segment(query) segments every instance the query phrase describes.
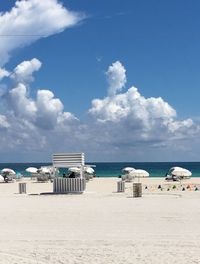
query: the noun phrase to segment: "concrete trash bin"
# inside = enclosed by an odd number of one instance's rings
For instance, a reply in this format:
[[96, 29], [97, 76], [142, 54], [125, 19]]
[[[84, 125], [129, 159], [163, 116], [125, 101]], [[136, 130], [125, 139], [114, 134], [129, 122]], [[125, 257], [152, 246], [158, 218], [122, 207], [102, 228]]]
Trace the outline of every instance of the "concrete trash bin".
[[125, 192], [125, 182], [123, 181], [118, 181], [117, 184], [117, 192]]
[[142, 197], [142, 183], [133, 183], [133, 195], [134, 199], [136, 197]]
[[26, 183], [19, 183], [19, 194], [27, 193], [26, 192]]

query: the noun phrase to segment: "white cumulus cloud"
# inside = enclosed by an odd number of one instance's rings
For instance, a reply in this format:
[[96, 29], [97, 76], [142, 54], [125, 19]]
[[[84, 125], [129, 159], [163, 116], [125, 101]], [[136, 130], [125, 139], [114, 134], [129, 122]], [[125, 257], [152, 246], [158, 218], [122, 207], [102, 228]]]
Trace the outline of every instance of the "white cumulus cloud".
[[35, 120], [35, 118], [37, 110], [36, 105], [34, 101], [28, 97], [27, 87], [24, 84], [20, 83], [17, 86], [9, 91], [7, 97], [7, 101], [9, 109], [9, 110], [13, 111], [14, 115], [15, 115], [22, 118], [27, 118], [33, 120]]
[[141, 123], [145, 126], [148, 127], [152, 120], [157, 120], [155, 119], [164, 120], [169, 120], [176, 116], [176, 111], [166, 102], [161, 98], [147, 98], [147, 99], [140, 94], [137, 88], [133, 87], [126, 91], [128, 92], [117, 94], [114, 96], [109, 96], [103, 99], [96, 99], [92, 101], [92, 108], [88, 111], [96, 117], [98, 121], [102, 122], [111, 121], [117, 123], [124, 119], [128, 119], [132, 123]]
[[117, 61], [110, 66], [109, 67], [106, 73], [107, 79], [109, 86], [109, 91], [108, 89], [109, 95], [113, 95], [117, 92], [122, 90], [121, 89], [125, 86], [127, 80], [126, 79], [126, 70], [122, 64], [121, 62]]
[[8, 77], [10, 74], [8, 71], [3, 68], [0, 68], [0, 82], [4, 77]]
[[25, 61], [19, 64], [14, 70], [13, 75], [12, 73], [11, 78], [15, 80], [15, 82], [27, 83], [32, 81], [34, 80], [33, 75], [34, 72], [39, 70], [42, 64], [38, 59], [35, 58], [30, 61]]
[[11, 54], [16, 48], [20, 48], [29, 45], [37, 40], [63, 31], [65, 28], [70, 27], [75, 25], [85, 17], [82, 14], [75, 12], [70, 11], [63, 6], [59, 1], [55, 0], [47, 0], [43, 1], [39, 0], [22, 0], [20, 1], [16, 1], [15, 6], [9, 11], [4, 13], [0, 13], [0, 34], [1, 38], [0, 45], [0, 66], [4, 65], [8, 61]]
[[8, 121], [6, 116], [2, 115], [0, 115], [0, 128], [9, 128], [10, 126], [9, 122]]
[[54, 97], [54, 95], [51, 91], [47, 90], [39, 90], [37, 93], [37, 98], [36, 102], [37, 110], [37, 118], [36, 122], [37, 126], [42, 128], [45, 129], [53, 129], [59, 124], [66, 121], [67, 120], [77, 120], [73, 115], [73, 114], [66, 112], [64, 112], [64, 107], [60, 99]]
[[[197, 136], [200, 132], [200, 127], [194, 123], [191, 119], [182, 120], [178, 120], [176, 110], [160, 97], [156, 98], [154, 97], [146, 98], [142, 95], [140, 93], [137, 88], [131, 87], [125, 93], [115, 91], [102, 99], [94, 99], [92, 102], [92, 106], [89, 112], [94, 119], [97, 129], [94, 133], [96, 143], [101, 142], [101, 147], [105, 141], [107, 146], [118, 147], [121, 149], [128, 146], [134, 146], [146, 144], [154, 146], [164, 146], [170, 142], [183, 139]], [[113, 70], [113, 64], [108, 68]], [[110, 92], [110, 85], [108, 89]]]
[[45, 129], [53, 129], [59, 124], [64, 123], [69, 120], [78, 120], [75, 116], [69, 112], [64, 112], [64, 106], [59, 98], [55, 98], [55, 97], [52, 91], [46, 89], [36, 91], [38, 92], [35, 99], [29, 96], [29, 84], [30, 80], [33, 80], [33, 73], [38, 70], [41, 66], [41, 62], [37, 59], [33, 59], [29, 61], [25, 61], [20, 64], [14, 69], [13, 73], [10, 77], [14, 82], [15, 86], [7, 91], [3, 96], [4, 100], [6, 103], [6, 107], [9, 113], [12, 113], [12, 116], [15, 116], [27, 121], [40, 128]]

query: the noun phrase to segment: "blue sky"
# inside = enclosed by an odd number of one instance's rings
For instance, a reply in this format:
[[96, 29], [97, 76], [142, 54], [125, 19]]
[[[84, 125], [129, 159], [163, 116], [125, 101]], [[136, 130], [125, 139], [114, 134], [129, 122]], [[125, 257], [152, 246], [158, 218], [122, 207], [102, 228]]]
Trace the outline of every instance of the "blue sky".
[[[199, 129], [198, 125], [199, 117], [200, 53], [199, 54], [200, 40], [199, 26], [200, 22], [199, 12], [200, 8], [200, 2], [195, 0], [191, 1], [172, 0], [168, 1], [149, 0], [143, 1], [127, 0], [122, 2], [117, 0], [101, 1], [86, 0], [82, 1], [64, 1], [47, 0], [56, 5], [63, 4], [62, 8], [71, 11], [79, 12], [80, 21], [70, 26], [63, 24], [60, 29], [57, 24], [57, 32], [51, 31], [48, 37], [40, 39], [31, 44], [19, 45], [9, 51], [10, 57], [0, 66], [10, 72], [22, 62], [37, 58], [42, 64], [39, 70], [34, 70], [34, 82], [26, 84], [28, 95], [34, 101], [39, 88], [49, 90], [62, 102], [65, 111], [73, 114], [80, 122], [76, 131], [81, 131], [81, 126], [87, 126], [86, 130], [92, 131], [91, 126], [108, 135], [104, 143], [94, 130], [94, 135], [86, 131], [82, 134], [91, 142], [95, 139], [96, 145], [90, 146], [88, 151], [82, 139], [71, 139], [63, 145], [63, 150], [79, 150], [79, 147], [88, 154], [90, 160], [102, 160], [98, 147], [105, 143], [105, 147], [101, 150], [106, 160], [149, 160], [149, 152], [152, 160], [197, 160], [199, 153], [197, 149], [194, 154], [190, 149], [193, 141], [198, 147]], [[95, 108], [91, 101], [96, 98], [100, 100], [108, 96], [108, 80], [110, 76], [106, 75], [109, 66], [118, 61], [126, 70], [126, 80], [116, 93], [126, 93], [131, 86], [136, 87], [143, 98], [160, 98], [176, 111], [176, 117], [171, 112], [165, 121], [166, 113], [163, 108], [155, 110], [165, 113], [158, 117], [162, 122], [155, 128], [158, 121], [157, 112], [152, 114], [150, 107], [145, 105], [145, 121], [141, 117], [140, 122], [146, 123], [141, 132], [137, 125], [139, 113], [132, 106], [134, 102], [127, 106], [128, 112], [118, 119], [111, 117], [112, 111], [108, 113], [106, 117], [102, 115], [115, 103], [118, 107], [121, 103], [109, 100], [109, 104], [104, 105], [101, 110], [89, 111]], [[134, 146], [134, 150], [123, 148], [114, 142], [110, 145], [109, 139], [113, 137], [112, 126], [122, 134], [122, 128], [130, 123], [124, 131], [129, 135], [127, 143], [120, 139], [123, 145]], [[38, 149], [27, 148], [28, 154], [32, 160], [44, 159], [53, 151], [58, 151], [56, 144], [50, 148]], [[170, 132], [164, 136], [170, 137], [170, 145], [162, 138], [156, 143], [149, 131], [154, 134], [159, 128], [162, 135], [163, 125]], [[0, 10], [10, 12], [16, 1], [8, 1], [2, 0]], [[26, 34], [40, 32], [32, 24], [24, 31]], [[16, 154], [24, 147], [19, 143], [17, 147], [13, 147], [15, 151], [11, 159], [16, 160]], [[13, 105], [9, 105], [9, 109], [1, 115], [8, 117], [6, 113], [14, 111]], [[180, 145], [189, 154], [185, 158], [180, 150]], [[46, 133], [35, 127], [35, 128], [42, 138]], [[11, 85], [5, 77], [1, 82], [7, 86]], [[27, 157], [27, 153], [23, 149], [24, 154], [20, 157], [20, 161]], [[37, 6], [37, 0], [30, 0], [26, 1]], [[144, 138], [138, 138], [137, 133], [144, 133]], [[183, 123], [189, 119], [193, 120], [193, 124]], [[46, 26], [55, 23], [47, 19]], [[62, 18], [58, 17], [54, 18], [56, 23]], [[20, 115], [16, 113], [16, 118], [24, 119]], [[8, 93], [14, 86], [6, 88]], [[72, 144], [73, 140], [77, 141], [77, 146]], [[12, 31], [12, 35], [16, 33], [16, 28]], [[44, 153], [38, 156], [36, 151]], [[7, 154], [13, 153], [11, 148]], [[14, 37], [13, 42], [20, 37]], [[172, 144], [175, 148], [170, 151]], [[4, 46], [0, 51], [4, 53]], [[161, 159], [159, 153], [164, 154]], [[45, 12], [42, 8], [41, 15]], [[133, 119], [132, 115], [138, 117]], [[42, 23], [38, 28], [43, 27]], [[146, 120], [148, 114], [148, 123]], [[92, 117], [88, 112], [92, 113]], [[156, 115], [156, 123], [154, 119]]]
[[[128, 71], [128, 84], [138, 86], [145, 96], [161, 96], [173, 105], [181, 117], [198, 116], [198, 103], [200, 76], [200, 55], [199, 51], [200, 41], [199, 27], [200, 21], [199, 15], [200, 7], [199, 1], [176, 1], [124, 1], [123, 5], [120, 1], [87, 1], [62, 1], [64, 5], [72, 10], [84, 12], [88, 17], [81, 24], [62, 33], [40, 41], [24, 49], [17, 52], [17, 56], [12, 58], [10, 64], [13, 66], [23, 60], [34, 57], [39, 58], [43, 63], [43, 69], [38, 73], [36, 85], [50, 88], [69, 105], [70, 109], [80, 114], [89, 107], [91, 100], [94, 96], [101, 97], [105, 95], [106, 88], [104, 73], [110, 63], [116, 60], [122, 61]], [[80, 95], [85, 98], [83, 105], [74, 107], [72, 100]], [[182, 101], [186, 99], [190, 102], [187, 108]], [[97, 62], [97, 58], [101, 58], [101, 62]], [[9, 1], [3, 1], [4, 4]], [[178, 100], [181, 96], [182, 100]]]

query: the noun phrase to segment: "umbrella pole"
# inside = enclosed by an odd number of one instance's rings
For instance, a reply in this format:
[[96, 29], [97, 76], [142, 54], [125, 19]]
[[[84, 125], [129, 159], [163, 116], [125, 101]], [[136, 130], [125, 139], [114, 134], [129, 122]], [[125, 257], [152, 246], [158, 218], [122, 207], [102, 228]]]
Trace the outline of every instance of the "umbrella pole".
[[181, 189], [181, 183], [182, 185], [181, 176], [180, 178], [180, 191]]

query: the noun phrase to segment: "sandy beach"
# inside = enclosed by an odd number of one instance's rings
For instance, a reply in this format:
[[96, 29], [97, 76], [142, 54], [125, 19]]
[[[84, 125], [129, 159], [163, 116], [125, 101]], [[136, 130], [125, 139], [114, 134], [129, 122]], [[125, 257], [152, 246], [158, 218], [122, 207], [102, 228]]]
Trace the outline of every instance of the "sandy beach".
[[[23, 263], [38, 264], [51, 263], [128, 263], [200, 263], [200, 256], [199, 252], [200, 244], [200, 191], [193, 191], [192, 188], [185, 191], [179, 191], [177, 182], [177, 189], [168, 191], [163, 178], [155, 178], [143, 179], [143, 186], [149, 186], [144, 192], [142, 198], [132, 198], [131, 183], [127, 183], [125, 193], [116, 193], [118, 178], [97, 178], [87, 183], [86, 192], [82, 195], [38, 195], [43, 192], [52, 192], [52, 183], [37, 183], [27, 179], [27, 194], [18, 194], [18, 182], [0, 185], [0, 263], [6, 264]], [[200, 184], [200, 178], [193, 178], [182, 183], [186, 185]], [[162, 191], [156, 188], [159, 183], [164, 187]]]

